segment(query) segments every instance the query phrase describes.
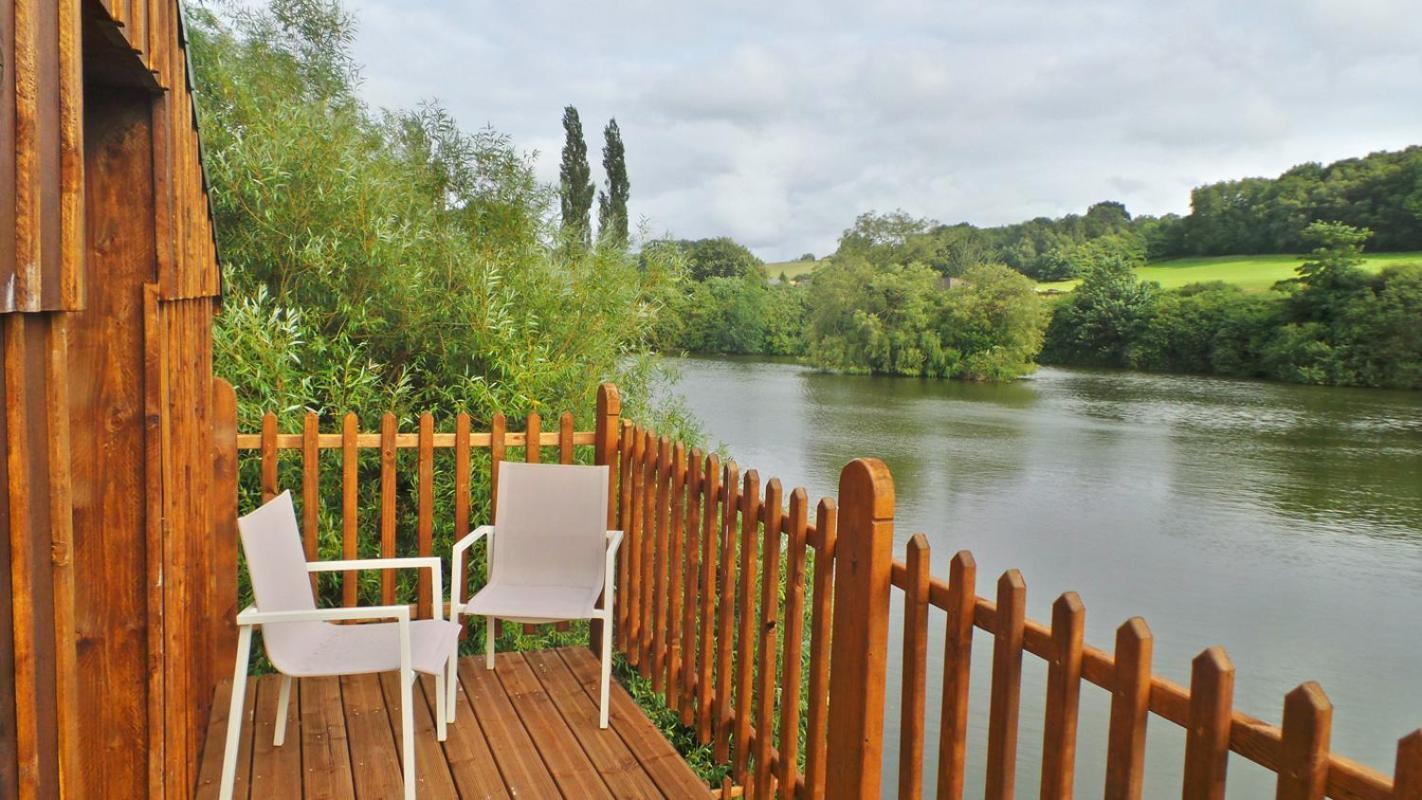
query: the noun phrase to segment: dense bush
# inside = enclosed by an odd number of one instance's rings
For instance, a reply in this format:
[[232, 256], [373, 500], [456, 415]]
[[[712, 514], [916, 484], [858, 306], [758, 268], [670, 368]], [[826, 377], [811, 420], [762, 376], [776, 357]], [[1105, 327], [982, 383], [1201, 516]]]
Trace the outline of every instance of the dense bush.
[[1000, 264], [974, 268], [953, 289], [931, 268], [917, 264], [876, 268], [863, 258], [839, 258], [816, 274], [809, 300], [808, 360], [818, 367], [839, 371], [995, 380], [1011, 379], [1030, 372], [1041, 343], [1047, 315], [1029, 280]]

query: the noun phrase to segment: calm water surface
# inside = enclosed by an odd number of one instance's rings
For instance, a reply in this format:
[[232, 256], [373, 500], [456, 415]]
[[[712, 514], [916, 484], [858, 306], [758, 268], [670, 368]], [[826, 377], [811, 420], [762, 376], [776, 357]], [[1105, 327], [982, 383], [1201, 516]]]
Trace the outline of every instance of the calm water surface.
[[[683, 379], [672, 389], [740, 465], [809, 489], [812, 498], [833, 494], [842, 465], [857, 456], [878, 456], [891, 467], [897, 489], [897, 557], [909, 535], [923, 530], [933, 545], [934, 574], [946, 576], [952, 552], [970, 548], [979, 564], [979, 594], [991, 595], [997, 574], [1016, 566], [1028, 582], [1029, 616], [1047, 622], [1052, 600], [1064, 590], [1077, 590], [1087, 607], [1087, 642], [1110, 650], [1116, 626], [1132, 615], [1145, 616], [1155, 634], [1155, 671], [1188, 684], [1190, 658], [1210, 644], [1227, 647], [1237, 669], [1236, 707], [1277, 721], [1284, 692], [1305, 680], [1319, 680], [1335, 704], [1333, 749], [1390, 773], [1396, 739], [1422, 724], [1422, 394], [1280, 385], [1207, 378], [1050, 369], [1009, 386], [825, 374], [791, 364], [725, 359], [676, 359]], [[1045, 665], [1030, 654], [1025, 660], [1017, 794], [1037, 796]], [[1082, 797], [1101, 794], [1108, 695], [1088, 683], [1083, 689], [1077, 787]], [[1150, 724], [1146, 797], [1178, 796], [1184, 733], [1156, 717]], [[991, 639], [979, 631], [975, 642], [968, 796], [981, 795]], [[936, 768], [942, 615], [931, 618], [927, 775]], [[1272, 797], [1272, 775], [1238, 756], [1230, 758], [1230, 797]], [[897, 630], [893, 647], [888, 731], [898, 726]], [[895, 786], [895, 764], [886, 765], [885, 791]]]

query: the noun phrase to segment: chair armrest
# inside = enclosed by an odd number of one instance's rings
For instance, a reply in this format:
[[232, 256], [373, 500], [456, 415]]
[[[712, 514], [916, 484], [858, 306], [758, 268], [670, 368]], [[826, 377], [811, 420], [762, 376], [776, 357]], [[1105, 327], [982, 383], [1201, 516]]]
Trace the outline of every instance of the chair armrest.
[[450, 610], [451, 619], [458, 621], [456, 616], [457, 610], [462, 607], [464, 590], [463, 577], [463, 569], [465, 552], [483, 537], [492, 535], [496, 529], [491, 525], [483, 525], [470, 532], [454, 544], [452, 555], [451, 595]]
[[432, 576], [432, 614], [434, 619], [443, 619], [440, 607], [443, 596], [442, 565], [438, 557], [428, 556], [426, 557], [409, 557], [349, 560], [317, 561], [307, 563], [308, 573], [355, 570], [393, 569], [397, 568], [412, 569], [429, 569]]
[[606, 533], [607, 551], [609, 555], [616, 555], [624, 538], [624, 532], [620, 530], [608, 530]]
[[236, 622], [241, 626], [283, 623], [305, 621], [329, 621], [395, 619], [399, 624], [406, 625], [410, 622], [410, 610], [408, 606], [400, 605], [383, 606], [317, 609], [290, 611], [261, 612], [253, 606], [249, 606], [237, 614]]

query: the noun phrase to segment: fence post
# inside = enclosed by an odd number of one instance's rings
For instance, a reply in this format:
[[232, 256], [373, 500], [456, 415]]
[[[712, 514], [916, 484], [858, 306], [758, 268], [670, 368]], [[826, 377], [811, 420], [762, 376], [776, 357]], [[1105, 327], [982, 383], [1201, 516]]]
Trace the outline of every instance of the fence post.
[[[618, 524], [619, 477], [617, 468], [619, 464], [620, 396], [616, 386], [611, 383], [603, 383], [597, 388], [596, 407], [594, 457], [596, 465], [607, 466], [609, 470], [607, 520], [607, 529], [614, 529]], [[589, 631], [589, 648], [596, 653], [601, 654], [602, 620], [590, 620]], [[606, 598], [599, 596], [599, 608], [603, 605]], [[615, 576], [619, 584], [626, 576]], [[628, 546], [624, 537], [623, 547]]]
[[836, 555], [830, 673], [830, 693], [827, 753], [827, 800], [849, 800], [880, 795], [885, 704], [886, 663], [891, 582], [894, 502], [893, 482], [888, 468], [878, 459], [857, 459], [842, 469], [839, 488], [839, 528]]
[[220, 665], [233, 661], [236, 655], [237, 633], [236, 629], [238, 568], [237, 496], [238, 492], [237, 407], [234, 388], [222, 378], [213, 378], [212, 434], [215, 487], [212, 514], [214, 538], [214, 559], [210, 567], [215, 577], [214, 618], [210, 621], [213, 627], [215, 648], [211, 656], [214, 664]]

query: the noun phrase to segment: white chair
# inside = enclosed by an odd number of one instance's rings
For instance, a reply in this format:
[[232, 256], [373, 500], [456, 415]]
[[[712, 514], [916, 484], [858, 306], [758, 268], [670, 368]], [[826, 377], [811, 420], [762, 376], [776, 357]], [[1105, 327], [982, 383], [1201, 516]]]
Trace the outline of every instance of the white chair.
[[[283, 745], [292, 677], [353, 675], [400, 670], [404, 796], [413, 800], [416, 786], [413, 716], [413, 685], [417, 671], [436, 676], [438, 739], [446, 739], [446, 674], [455, 675], [459, 625], [442, 619], [438, 602], [434, 603], [433, 619], [411, 621], [409, 606], [316, 609], [309, 574], [322, 571], [403, 568], [430, 569], [434, 598], [442, 597], [441, 562], [435, 557], [306, 562], [290, 493], [285, 492], [239, 520], [239, 528], [256, 604], [238, 613], [239, 636], [224, 757], [220, 798], [229, 800], [232, 796], [253, 626], [261, 626], [266, 655], [282, 677], [273, 745]], [[336, 621], [392, 619], [396, 622], [351, 625], [331, 624]]]
[[[451, 617], [458, 624], [463, 614], [486, 617], [486, 668], [494, 669], [494, 624], [496, 619], [529, 624], [578, 619], [602, 619], [600, 727], [607, 728], [612, 638], [615, 558], [623, 537], [622, 531], [606, 530], [609, 478], [606, 466], [543, 465], [508, 462], [500, 463], [495, 526], [482, 526], [462, 538], [453, 549]], [[465, 552], [480, 538], [488, 537], [488, 573], [486, 585], [465, 603], [463, 579]], [[456, 705], [447, 701], [452, 722]], [[452, 701], [455, 681], [446, 686]]]

